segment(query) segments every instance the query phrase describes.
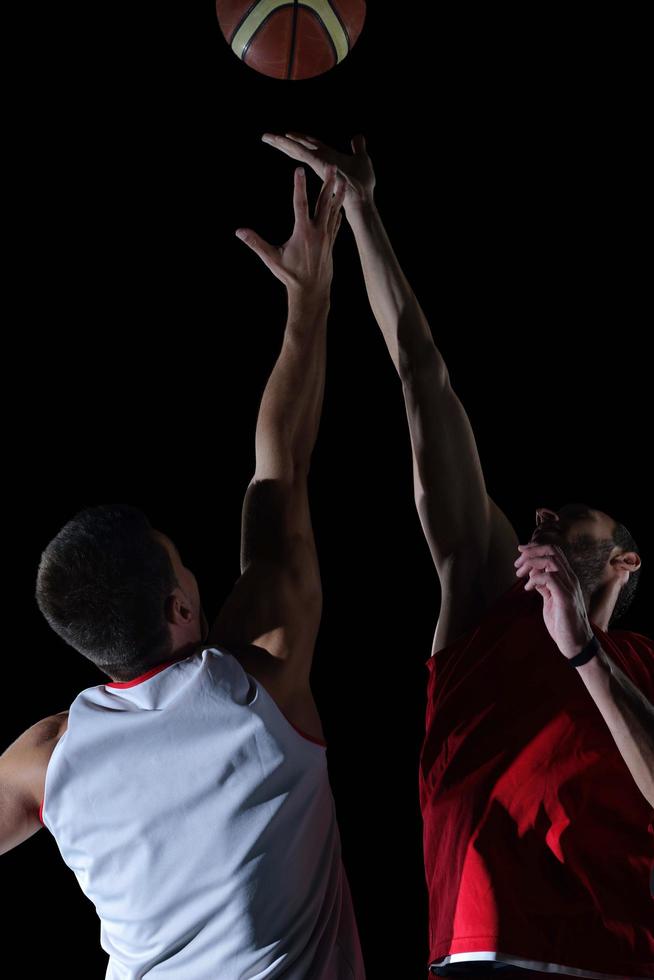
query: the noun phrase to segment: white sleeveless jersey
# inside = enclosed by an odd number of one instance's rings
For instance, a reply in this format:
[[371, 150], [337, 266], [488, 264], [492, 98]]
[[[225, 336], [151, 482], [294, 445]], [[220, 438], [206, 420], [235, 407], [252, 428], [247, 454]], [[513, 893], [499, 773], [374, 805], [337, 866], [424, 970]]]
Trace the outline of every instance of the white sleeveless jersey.
[[365, 980], [365, 971], [341, 848], [324, 744], [303, 735], [286, 719], [270, 695], [229, 652], [211, 646], [183, 660], [165, 663], [127, 684], [108, 683], [83, 690], [70, 705], [68, 728], [55, 747], [46, 772], [42, 821], [54, 836], [62, 856], [100, 916], [100, 945], [110, 955], [105, 980], [137, 980], [142, 977], [181, 980]]

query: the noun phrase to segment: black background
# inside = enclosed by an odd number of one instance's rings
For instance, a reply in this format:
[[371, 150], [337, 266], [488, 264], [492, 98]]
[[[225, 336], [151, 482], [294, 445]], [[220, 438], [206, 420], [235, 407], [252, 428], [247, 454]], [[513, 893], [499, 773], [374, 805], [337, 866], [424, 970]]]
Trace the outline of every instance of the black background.
[[[320, 78], [290, 84], [259, 75], [237, 60], [222, 39], [211, 2], [172, 6], [31, 8], [25, 28], [16, 33], [16, 66], [10, 94], [7, 205], [11, 212], [9, 276], [13, 300], [5, 369], [5, 445], [10, 584], [5, 594], [5, 746], [36, 719], [66, 708], [82, 688], [103, 682], [103, 675], [51, 633], [35, 607], [33, 588], [40, 552], [65, 521], [85, 505], [123, 500], [141, 507], [177, 543], [186, 564], [196, 572], [208, 618], [215, 615], [238, 573], [241, 501], [254, 466], [254, 427], [261, 394], [282, 340], [285, 290], [233, 231], [245, 225], [278, 245], [292, 233], [293, 161], [259, 141], [263, 131], [305, 130], [347, 151], [352, 134], [364, 132], [377, 175], [376, 200], [401, 263], [419, 298], [475, 431], [489, 491], [527, 541], [537, 508], [581, 499], [626, 523], [640, 544], [644, 565], [637, 599], [620, 627], [651, 634], [649, 488], [650, 433], [643, 235], [652, 224], [645, 200], [644, 117], [637, 22], [603, 20], [544, 5], [527, 13], [470, 6], [445, 15], [433, 5], [370, 4], [363, 35], [346, 61]], [[324, 586], [323, 619], [312, 679], [329, 746], [328, 758], [344, 850], [369, 976], [423, 977], [427, 960], [427, 925], [417, 785], [427, 660], [439, 608], [439, 586], [413, 505], [410, 450], [401, 389], [368, 303], [353, 238], [344, 220], [335, 248], [324, 414], [310, 478], [312, 511]], [[67, 976], [104, 977], [97, 916], [46, 831], [38, 833], [3, 859], [6, 935], [27, 927], [24, 976], [62, 965]], [[320, 181], [309, 174], [310, 200], [315, 201]]]

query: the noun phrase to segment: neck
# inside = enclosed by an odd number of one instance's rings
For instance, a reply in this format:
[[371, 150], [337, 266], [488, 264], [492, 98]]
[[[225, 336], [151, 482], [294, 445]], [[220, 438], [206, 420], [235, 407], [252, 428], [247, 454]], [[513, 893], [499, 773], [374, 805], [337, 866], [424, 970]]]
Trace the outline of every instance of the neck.
[[602, 583], [586, 603], [588, 618], [603, 630], [608, 632], [608, 626], [621, 588], [624, 583], [616, 577], [610, 581]]
[[201, 649], [206, 645], [202, 641], [196, 640], [197, 641], [187, 643], [173, 650], [168, 659], [173, 660], [185, 659], [197, 651]]
[[[207, 645], [199, 641], [184, 644], [180, 647], [176, 648], [165, 658], [146, 664], [140, 666], [138, 673], [133, 676], [139, 676], [158, 666], [163, 663], [170, 663], [190, 657], [193, 653], [200, 650]], [[112, 682], [124, 682], [126, 678], [117, 678], [109, 675]], [[128, 678], [129, 681], [134, 678]]]

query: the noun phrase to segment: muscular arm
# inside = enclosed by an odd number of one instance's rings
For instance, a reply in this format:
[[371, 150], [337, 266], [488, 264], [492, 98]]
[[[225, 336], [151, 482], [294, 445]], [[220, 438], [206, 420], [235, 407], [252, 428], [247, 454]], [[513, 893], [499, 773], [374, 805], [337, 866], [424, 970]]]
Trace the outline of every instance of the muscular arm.
[[603, 717], [626, 764], [638, 788], [651, 807], [654, 807], [654, 707], [617, 665], [611, 659], [601, 646], [595, 657], [577, 669]]
[[[346, 212], [355, 237], [370, 303], [401, 381], [412, 448], [414, 497], [421, 524], [445, 593], [465, 589], [465, 583], [484, 592], [487, 601], [514, 584], [512, 562], [519, 540], [509, 521], [487, 493], [482, 468], [470, 420], [450, 382], [448, 369], [433, 339], [428, 322], [398, 262], [374, 202]], [[439, 624], [441, 634], [434, 639], [436, 648], [458, 631], [459, 623]], [[449, 615], [457, 616], [452, 605]]]
[[215, 622], [210, 636], [236, 648], [255, 644], [279, 660], [292, 661], [292, 682], [299, 684], [308, 681], [314, 644], [320, 621], [322, 598], [320, 577], [308, 502], [307, 483], [311, 455], [317, 436], [323, 400], [325, 376], [326, 325], [329, 307], [329, 294], [290, 290], [288, 317], [281, 350], [263, 393], [255, 434], [256, 466], [242, 505], [241, 576]]
[[38, 816], [48, 762], [58, 739], [66, 728], [68, 711], [38, 721], [15, 739], [0, 756], [0, 854], [6, 853], [26, 840], [43, 827]]
[[264, 133], [262, 140], [296, 160], [307, 163], [322, 177], [330, 166], [336, 166], [345, 182], [344, 208], [357, 245], [370, 304], [402, 384], [413, 455], [414, 494], [418, 513], [442, 586], [441, 614], [434, 641], [436, 646], [467, 627], [466, 619], [474, 619], [483, 606], [514, 584], [512, 562], [517, 550], [518, 538], [505, 515], [488, 495], [470, 421], [451, 385], [448, 371], [425, 317], [393, 251], [374, 200], [375, 174], [362, 133], [351, 139], [352, 155], [345, 154], [309, 134], [290, 132], [284, 135]]
[[322, 592], [307, 492], [307, 479], [322, 408], [325, 374], [326, 327], [333, 270], [332, 249], [341, 222], [340, 211], [344, 196], [344, 183], [336, 178], [335, 166], [326, 174], [312, 217], [309, 212], [304, 170], [297, 168], [294, 177], [294, 228], [290, 239], [281, 247], [272, 246], [250, 229], [240, 229], [236, 232], [286, 287], [289, 309], [281, 351], [263, 393], [255, 434], [256, 466], [242, 505], [241, 575], [223, 607], [210, 634], [210, 641], [227, 645], [238, 656], [246, 670], [261, 681], [292, 723], [312, 736], [324, 737], [309, 681], [313, 652], [322, 610]]

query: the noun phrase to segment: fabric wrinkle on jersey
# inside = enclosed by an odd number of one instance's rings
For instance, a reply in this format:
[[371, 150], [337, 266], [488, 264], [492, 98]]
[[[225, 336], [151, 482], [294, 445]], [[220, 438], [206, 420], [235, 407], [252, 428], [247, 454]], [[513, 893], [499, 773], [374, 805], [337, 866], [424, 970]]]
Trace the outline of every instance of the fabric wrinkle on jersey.
[[325, 746], [299, 733], [263, 686], [247, 673], [234, 655], [214, 645], [123, 685], [109, 683], [82, 690], [70, 706], [67, 729], [55, 747], [47, 769], [41, 819], [54, 836], [61, 855], [99, 915], [101, 947], [109, 954], [106, 980], [136, 980], [142, 976], [194, 980], [366, 980], [328, 772]]
[[[544, 625], [541, 596], [518, 581], [502, 594], [467, 632], [428, 659], [425, 725], [418, 772], [429, 917], [429, 967], [468, 962], [471, 955], [552, 973], [647, 980], [654, 977], [654, 905], [651, 886], [654, 861], [654, 812], [638, 789], [599, 710], [577, 670], [568, 664]], [[607, 632], [591, 621], [592, 629], [609, 656], [649, 700], [654, 702], [654, 641], [639, 633], [617, 629]]]

